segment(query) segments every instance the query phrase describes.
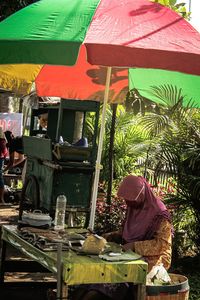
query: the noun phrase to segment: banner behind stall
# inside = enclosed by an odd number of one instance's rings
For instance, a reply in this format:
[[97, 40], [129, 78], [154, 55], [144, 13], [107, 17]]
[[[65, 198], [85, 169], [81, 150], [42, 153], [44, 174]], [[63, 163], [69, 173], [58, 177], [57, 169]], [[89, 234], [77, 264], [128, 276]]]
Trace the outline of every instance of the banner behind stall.
[[22, 134], [22, 126], [23, 114], [21, 113], [0, 113], [0, 128], [1, 126], [4, 132], [7, 130], [11, 131], [12, 132], [14, 136], [21, 136]]

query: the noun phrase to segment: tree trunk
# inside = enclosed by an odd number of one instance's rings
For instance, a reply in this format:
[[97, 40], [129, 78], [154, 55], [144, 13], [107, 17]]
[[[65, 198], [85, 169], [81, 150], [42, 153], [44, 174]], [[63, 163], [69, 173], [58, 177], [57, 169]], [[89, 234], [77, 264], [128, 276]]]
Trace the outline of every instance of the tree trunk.
[[113, 156], [114, 150], [114, 142], [115, 130], [116, 116], [117, 108], [117, 104], [113, 104], [112, 107], [112, 119], [110, 133], [110, 138], [109, 153], [108, 158], [109, 156], [109, 176], [108, 181], [107, 198], [107, 204], [111, 204], [112, 190], [113, 173], [114, 169], [114, 154]]
[[11, 107], [10, 103], [11, 103], [9, 94], [7, 93], [0, 93], [0, 112], [3, 113], [7, 113], [11, 111]]
[[84, 117], [84, 113], [82, 112], [76, 112], [75, 121], [75, 126], [74, 130], [73, 143], [78, 141], [80, 138], [81, 140], [83, 128]]

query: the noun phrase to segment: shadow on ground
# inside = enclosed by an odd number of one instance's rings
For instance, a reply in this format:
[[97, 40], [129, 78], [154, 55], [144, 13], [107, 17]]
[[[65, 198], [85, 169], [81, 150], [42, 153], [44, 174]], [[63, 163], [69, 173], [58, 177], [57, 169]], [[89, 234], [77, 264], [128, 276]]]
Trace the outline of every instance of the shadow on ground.
[[0, 295], [1, 300], [25, 300], [46, 300], [47, 298], [47, 287], [43, 287], [41, 283], [41, 287], [36, 287], [32, 286], [26, 287], [22, 286], [18, 287], [7, 286], [7, 285], [4, 287], [0, 287]]

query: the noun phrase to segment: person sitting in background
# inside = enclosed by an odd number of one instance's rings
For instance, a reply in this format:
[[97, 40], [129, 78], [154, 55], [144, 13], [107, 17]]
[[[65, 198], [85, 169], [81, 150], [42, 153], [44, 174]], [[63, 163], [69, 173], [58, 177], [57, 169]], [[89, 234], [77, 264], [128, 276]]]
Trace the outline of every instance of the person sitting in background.
[[[157, 197], [153, 193], [147, 181], [142, 177], [130, 175], [125, 177], [118, 189], [118, 196], [124, 199], [127, 205], [126, 217], [121, 230], [105, 234], [103, 236], [108, 242], [120, 242], [124, 250], [131, 250], [141, 255], [148, 264], [148, 272], [154, 266], [162, 263], [166, 270], [169, 268], [171, 263], [172, 245], [172, 233], [171, 216], [163, 202]], [[117, 300], [133, 299], [133, 293], [131, 285], [127, 284], [104, 284], [84, 286], [75, 291], [73, 300], [96, 300], [119, 299]]]
[[6, 141], [5, 136], [1, 127], [0, 128], [0, 205], [6, 205], [5, 201], [4, 200], [4, 184], [3, 173], [4, 161], [8, 152], [6, 145]]
[[[25, 159], [23, 152], [23, 141], [22, 136], [20, 136], [14, 137], [14, 136], [11, 131], [5, 131], [5, 134], [4, 132], [7, 142], [7, 147], [9, 150], [9, 161], [4, 170], [4, 172], [5, 172], [14, 167], [22, 163]], [[18, 157], [16, 158], [16, 152]]]
[[38, 116], [39, 118], [39, 122], [40, 126], [44, 129], [47, 129], [48, 123], [48, 113], [43, 113], [45, 114], [42, 114]]

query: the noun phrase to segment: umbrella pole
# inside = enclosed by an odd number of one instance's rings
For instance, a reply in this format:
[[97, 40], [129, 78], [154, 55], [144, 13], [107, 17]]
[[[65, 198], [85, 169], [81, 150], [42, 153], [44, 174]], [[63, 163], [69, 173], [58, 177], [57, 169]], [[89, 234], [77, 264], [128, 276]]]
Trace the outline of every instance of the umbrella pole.
[[94, 227], [94, 221], [95, 217], [96, 205], [98, 189], [99, 178], [101, 166], [101, 158], [103, 142], [103, 138], [105, 129], [105, 123], [106, 111], [107, 101], [108, 103], [110, 85], [111, 73], [112, 68], [108, 66], [107, 70], [106, 83], [104, 95], [104, 100], [103, 105], [102, 116], [100, 132], [98, 149], [96, 162], [94, 179], [92, 195], [91, 204], [91, 210], [90, 217], [89, 226], [93, 231]]

